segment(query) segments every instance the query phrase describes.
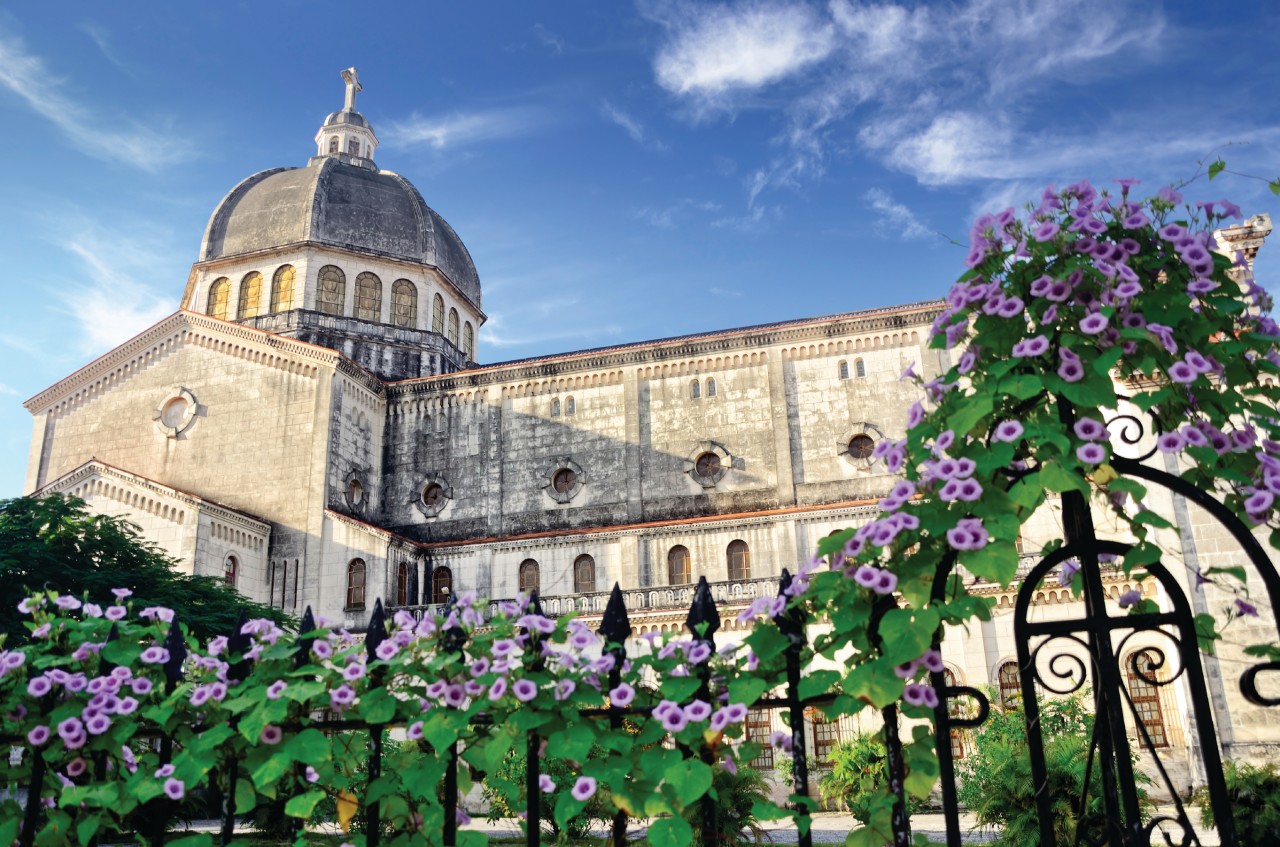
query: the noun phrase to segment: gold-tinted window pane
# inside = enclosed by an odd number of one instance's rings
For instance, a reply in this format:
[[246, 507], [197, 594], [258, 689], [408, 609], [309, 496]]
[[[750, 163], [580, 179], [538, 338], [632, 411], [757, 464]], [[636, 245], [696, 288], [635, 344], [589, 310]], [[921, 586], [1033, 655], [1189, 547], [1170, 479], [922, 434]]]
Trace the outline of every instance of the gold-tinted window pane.
[[363, 608], [365, 600], [365, 590], [366, 568], [364, 560], [358, 558], [352, 560], [349, 564], [347, 578], [347, 608]]
[[474, 361], [474, 331], [470, 322], [464, 322], [462, 337], [463, 343], [462, 350], [467, 361]]
[[814, 761], [818, 767], [831, 767], [830, 755], [833, 749], [839, 743], [841, 734], [838, 721], [831, 721], [821, 712], [815, 709], [810, 709], [807, 714], [810, 719], [813, 728], [814, 748]]
[[998, 684], [1001, 703], [1005, 708], [1010, 708], [1019, 700], [1021, 693], [1021, 684], [1016, 662], [1007, 662], [998, 669]]
[[416, 327], [417, 291], [415, 286], [410, 281], [402, 279], [397, 281], [393, 284], [392, 295], [392, 323], [397, 326], [408, 327]]
[[372, 273], [365, 272], [358, 275], [356, 281], [356, 294], [355, 317], [363, 320], [374, 321], [379, 321], [381, 317], [381, 308], [382, 288], [380, 279]]
[[432, 604], [443, 604], [448, 601], [448, 597], [452, 590], [452, 577], [451, 570], [446, 567], [436, 567], [432, 574]]
[[[1149, 659], [1139, 654], [1131, 657], [1125, 663], [1129, 691], [1136, 717], [1144, 727], [1153, 747], [1162, 748], [1170, 746], [1160, 701], [1160, 691], [1150, 680], [1163, 681], [1164, 677], [1152, 666]], [[1133, 665], [1136, 661], [1138, 666], [1136, 670]]]
[[448, 332], [447, 336], [450, 343], [456, 347], [459, 339], [459, 317], [458, 312], [454, 309], [450, 309], [448, 319]]
[[237, 314], [239, 319], [253, 318], [261, 313], [261, 307], [263, 280], [262, 274], [255, 271], [246, 275], [241, 282]]
[[433, 299], [432, 326], [432, 331], [439, 333], [443, 333], [444, 329], [444, 318], [445, 310], [443, 298], [437, 293]]
[[209, 316], [224, 320], [227, 319], [230, 288], [230, 281], [224, 277], [214, 281], [209, 290], [208, 300], [206, 312]]
[[670, 585], [683, 585], [691, 583], [690, 554], [687, 548], [683, 546], [676, 546], [671, 549], [668, 556], [668, 576]]
[[321, 268], [318, 279], [317, 302], [317, 310], [321, 313], [338, 316], [343, 314], [345, 295], [345, 276], [341, 270], [335, 266], [329, 265]]
[[519, 589], [521, 593], [528, 594], [536, 591], [540, 591], [539, 584], [539, 567], [537, 562], [532, 559], [526, 559], [521, 564], [519, 568]]
[[402, 606], [410, 604], [410, 589], [411, 585], [410, 576], [410, 563], [402, 561], [398, 565], [397, 569], [396, 590], [396, 604]]
[[774, 750], [771, 744], [771, 738], [772, 728], [770, 711], [761, 709], [748, 711], [746, 723], [746, 732], [747, 740], [758, 743], [762, 745], [760, 752], [750, 763], [750, 767], [756, 770], [772, 769], [775, 767]]
[[292, 265], [284, 265], [278, 269], [273, 276], [270, 307], [272, 313], [284, 312], [294, 308], [294, 299], [296, 272]]
[[574, 565], [574, 577], [575, 593], [587, 593], [596, 591], [595, 560], [589, 555], [584, 555], [578, 557]]

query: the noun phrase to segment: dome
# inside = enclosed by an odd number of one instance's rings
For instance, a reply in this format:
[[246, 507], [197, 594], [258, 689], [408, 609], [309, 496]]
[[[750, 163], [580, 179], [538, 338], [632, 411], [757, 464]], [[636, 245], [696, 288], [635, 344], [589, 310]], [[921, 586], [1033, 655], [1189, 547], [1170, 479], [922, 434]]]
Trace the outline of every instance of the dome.
[[327, 127], [339, 125], [353, 125], [363, 127], [369, 127], [369, 123], [360, 113], [344, 109], [330, 114], [325, 120], [322, 126]]
[[218, 205], [210, 220], [201, 246], [201, 263], [309, 241], [437, 267], [474, 306], [480, 307], [480, 286], [476, 269], [464, 244], [447, 222], [426, 204], [415, 187], [398, 174], [352, 163], [337, 157], [317, 157], [307, 167], [270, 169], [251, 176], [234, 188]]

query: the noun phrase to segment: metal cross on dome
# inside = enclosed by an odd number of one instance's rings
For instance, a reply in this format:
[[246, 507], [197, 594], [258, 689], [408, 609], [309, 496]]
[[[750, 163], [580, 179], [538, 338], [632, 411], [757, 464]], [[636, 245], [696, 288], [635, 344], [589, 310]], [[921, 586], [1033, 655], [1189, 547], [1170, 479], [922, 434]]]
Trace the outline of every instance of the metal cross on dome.
[[344, 111], [355, 111], [356, 94], [362, 90], [362, 86], [359, 80], [357, 68], [351, 67], [342, 71], [341, 75], [346, 85], [346, 90], [344, 106]]

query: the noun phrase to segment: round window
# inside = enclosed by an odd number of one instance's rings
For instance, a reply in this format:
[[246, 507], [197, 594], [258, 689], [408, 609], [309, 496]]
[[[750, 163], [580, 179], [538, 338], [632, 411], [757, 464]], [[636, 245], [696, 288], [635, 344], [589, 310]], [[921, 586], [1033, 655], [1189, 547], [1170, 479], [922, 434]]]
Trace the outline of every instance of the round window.
[[422, 495], [422, 500], [425, 505], [431, 508], [438, 508], [444, 505], [445, 498], [445, 493], [443, 487], [437, 483], [432, 483], [427, 486]]
[[191, 404], [185, 397], [179, 396], [171, 399], [164, 406], [161, 413], [161, 421], [164, 426], [176, 429], [182, 427]]
[[552, 481], [553, 487], [556, 492], [562, 493], [567, 493], [573, 488], [577, 481], [577, 477], [574, 471], [568, 468], [563, 468], [555, 472]]
[[714, 477], [719, 471], [721, 467], [721, 461], [719, 456], [715, 452], [708, 451], [699, 455], [695, 461], [695, 473], [700, 477], [707, 479]]
[[848, 446], [848, 452], [851, 457], [859, 459], [871, 458], [874, 450], [874, 440], [869, 436], [865, 434], [858, 434], [851, 439]]
[[359, 505], [363, 500], [363, 487], [358, 479], [353, 479], [349, 482], [348, 489], [348, 497], [349, 501], [352, 506]]

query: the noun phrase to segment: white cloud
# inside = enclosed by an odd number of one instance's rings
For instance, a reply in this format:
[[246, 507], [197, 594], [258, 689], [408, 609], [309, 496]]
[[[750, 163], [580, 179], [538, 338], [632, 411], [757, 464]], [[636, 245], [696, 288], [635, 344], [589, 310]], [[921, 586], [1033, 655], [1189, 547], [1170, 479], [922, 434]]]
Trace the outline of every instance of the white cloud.
[[563, 53], [565, 48], [565, 40], [540, 23], [535, 23], [533, 27], [533, 31], [538, 40], [554, 54], [559, 55]]
[[0, 382], [0, 395], [5, 395], [18, 396], [20, 392]]
[[186, 140], [118, 115], [100, 115], [65, 92], [62, 84], [49, 70], [41, 58], [29, 52], [17, 37], [0, 35], [0, 86], [24, 102], [29, 109], [57, 126], [74, 146], [97, 158], [115, 161], [147, 171], [157, 171], [171, 164], [192, 158], [193, 149]]
[[[581, 346], [597, 346], [604, 343], [603, 339], [615, 339], [622, 334], [622, 328], [615, 324], [578, 324], [572, 321], [552, 320], [529, 321], [530, 313], [547, 319], [568, 312], [577, 301], [573, 299], [558, 299], [523, 305], [515, 324], [525, 328], [523, 332], [508, 332], [504, 313], [492, 311], [479, 333], [480, 343], [498, 348], [526, 346], [539, 347], [553, 342], [560, 344], [567, 342]], [[529, 331], [528, 327], [541, 327], [542, 331]]]
[[423, 146], [438, 150], [489, 140], [522, 135], [535, 130], [545, 122], [544, 113], [529, 107], [509, 107], [470, 112], [460, 112], [439, 116], [423, 116], [415, 113], [406, 120], [391, 123], [385, 134], [385, 143], [392, 147], [408, 147]]
[[785, 79], [826, 58], [834, 48], [833, 27], [808, 6], [769, 2], [755, 2], [737, 6], [684, 7], [667, 23], [670, 38], [659, 52], [654, 63], [658, 83], [673, 94], [693, 96], [712, 103], [729, 92], [758, 88]]
[[148, 284], [162, 269], [181, 264], [154, 240], [128, 235], [122, 230], [109, 230], [75, 221], [69, 228], [74, 232], [63, 240], [62, 246], [80, 261], [91, 284], [71, 285], [60, 291], [59, 300], [79, 325], [80, 353], [94, 355], [116, 346], [177, 310], [179, 303], [175, 293], [180, 286], [169, 288]]
[[925, 238], [933, 234], [932, 230], [919, 221], [916, 215], [905, 205], [896, 201], [884, 189], [872, 188], [863, 196], [870, 208], [882, 216], [877, 225], [884, 231], [892, 233], [905, 240]]
[[692, 213], [709, 213], [721, 210], [720, 204], [709, 201], [698, 201], [691, 198], [684, 198], [674, 204], [660, 208], [645, 207], [636, 211], [635, 217], [657, 228], [666, 229], [674, 228], [680, 222], [689, 218]]
[[653, 137], [640, 122], [630, 115], [614, 105], [606, 99], [601, 102], [601, 113], [604, 118], [622, 128], [634, 142], [644, 147], [659, 151], [669, 149], [662, 141]]

